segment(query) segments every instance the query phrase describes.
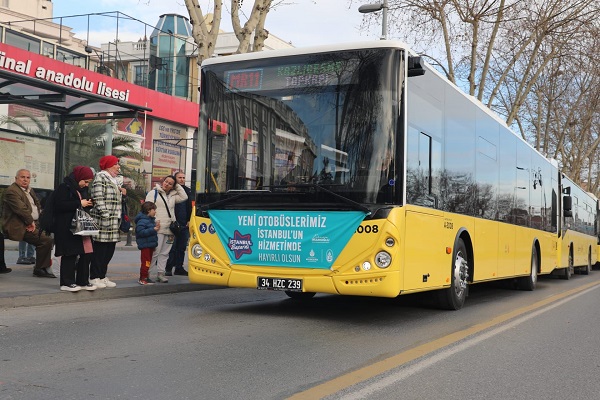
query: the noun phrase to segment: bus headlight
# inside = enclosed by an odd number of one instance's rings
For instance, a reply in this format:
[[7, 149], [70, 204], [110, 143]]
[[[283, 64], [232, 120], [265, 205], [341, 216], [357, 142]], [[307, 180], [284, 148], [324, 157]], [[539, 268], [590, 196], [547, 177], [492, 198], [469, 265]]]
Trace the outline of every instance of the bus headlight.
[[391, 263], [391, 256], [388, 252], [384, 251], [379, 251], [375, 256], [375, 261], [376, 265], [380, 268], [388, 268]]
[[203, 251], [202, 247], [198, 244], [194, 244], [191, 250], [191, 252], [192, 256], [197, 259], [199, 259], [201, 256], [203, 252]]

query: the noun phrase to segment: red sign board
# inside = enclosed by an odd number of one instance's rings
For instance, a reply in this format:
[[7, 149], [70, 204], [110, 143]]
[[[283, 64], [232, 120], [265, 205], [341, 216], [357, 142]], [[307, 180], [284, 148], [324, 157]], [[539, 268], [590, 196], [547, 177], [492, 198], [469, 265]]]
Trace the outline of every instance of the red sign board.
[[45, 82], [49, 82], [75, 90], [117, 100], [135, 105], [152, 109], [147, 115], [188, 126], [197, 127], [198, 123], [199, 105], [188, 101], [85, 69], [2, 43], [0, 43], [0, 70], [12, 72]]

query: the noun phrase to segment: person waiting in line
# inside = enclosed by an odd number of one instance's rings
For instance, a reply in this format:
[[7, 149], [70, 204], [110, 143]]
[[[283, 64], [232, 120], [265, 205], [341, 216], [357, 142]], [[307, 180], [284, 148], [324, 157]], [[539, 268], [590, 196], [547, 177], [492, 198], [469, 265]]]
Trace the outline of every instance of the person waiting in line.
[[99, 165], [101, 171], [97, 173], [91, 187], [91, 194], [94, 205], [91, 213], [99, 227], [99, 234], [93, 238], [93, 255], [90, 267], [90, 283], [99, 288], [116, 287], [116, 283], [109, 280], [106, 276], [109, 264], [115, 252], [116, 244], [120, 239], [119, 230], [123, 195], [126, 195], [126, 189], [121, 187], [117, 178], [120, 172], [119, 159], [111, 154], [100, 158]]
[[154, 284], [154, 282], [149, 276], [149, 271], [151, 264], [153, 253], [158, 244], [158, 231], [160, 228], [160, 221], [157, 222], [155, 218], [157, 205], [150, 201], [146, 201], [142, 206], [140, 211], [134, 220], [136, 225], [135, 229], [137, 248], [141, 251], [140, 256], [141, 262], [140, 271], [139, 284], [144, 285]]
[[[88, 281], [89, 283], [90, 267], [91, 261], [93, 257], [93, 252], [81, 254], [78, 258], [76, 266], [76, 271], [83, 271], [83, 273], [87, 272]], [[86, 199], [90, 200], [89, 206], [83, 208], [83, 210], [90, 214], [93, 207], [93, 201], [91, 197], [90, 190], [90, 186], [86, 185], [78, 190], [82, 197], [82, 199]], [[92, 251], [93, 249], [93, 242], [94, 238], [92, 235]], [[90, 170], [94, 171], [91, 167]]]
[[[178, 275], [187, 276], [188, 274], [183, 265], [187, 246], [189, 239], [189, 222], [192, 211], [192, 205], [191, 198], [192, 196], [191, 189], [185, 186], [185, 172], [179, 171], [174, 176], [178, 185], [182, 187], [188, 197], [186, 201], [175, 204], [174, 211], [174, 216], [181, 226], [185, 227], [178, 236], [176, 236], [173, 244], [169, 253], [169, 257], [167, 261], [165, 275], [167, 276]], [[174, 266], [174, 272], [172, 272]]]
[[93, 171], [88, 166], [75, 166], [71, 174], [66, 176], [55, 192], [54, 213], [55, 219], [54, 224], [55, 256], [61, 256], [60, 271], [60, 290], [74, 292], [84, 289], [90, 291], [96, 290], [96, 286], [89, 282], [89, 270], [86, 263], [77, 263], [78, 257], [82, 258], [93, 252], [91, 236], [84, 236], [74, 235], [71, 230], [71, 222], [75, 216], [76, 211], [80, 208], [90, 207], [93, 201], [83, 197], [81, 192], [91, 183], [94, 177]]
[[161, 283], [166, 283], [169, 281], [165, 276], [166, 265], [169, 253], [175, 237], [169, 228], [171, 222], [175, 220], [174, 211], [175, 204], [186, 201], [187, 195], [184, 189], [178, 184], [173, 176], [170, 175], [163, 178], [160, 184], [156, 184], [155, 189], [148, 192], [145, 200], [155, 202], [157, 209], [156, 214], [156, 218], [160, 223], [160, 228], [158, 231], [158, 244], [152, 258], [151, 266], [156, 264], [157, 268], [157, 281]]
[[5, 260], [4, 251], [5, 251], [4, 236], [0, 228], [0, 274], [4, 274], [9, 273], [13, 270], [12, 269], [7, 267]]
[[18, 245], [19, 256], [17, 260], [17, 264], [27, 265], [30, 264], [35, 264], [35, 247], [32, 245], [24, 241], [20, 241]]
[[38, 222], [41, 210], [41, 204], [34, 190], [30, 187], [31, 177], [30, 171], [26, 169], [21, 169], [16, 172], [15, 182], [6, 189], [3, 199], [3, 225], [4, 235], [11, 240], [19, 242], [24, 241], [36, 247], [36, 261], [33, 271], [33, 276], [40, 277], [57, 278], [54, 274], [48, 270], [51, 264], [51, 256], [53, 240], [39, 229]]

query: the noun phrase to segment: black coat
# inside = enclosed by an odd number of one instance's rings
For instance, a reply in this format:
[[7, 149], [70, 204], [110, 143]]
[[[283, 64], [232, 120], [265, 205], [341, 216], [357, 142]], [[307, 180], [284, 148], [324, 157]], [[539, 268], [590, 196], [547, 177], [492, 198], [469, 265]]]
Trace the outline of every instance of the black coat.
[[81, 205], [81, 200], [77, 192], [79, 185], [72, 177], [67, 176], [55, 192], [54, 206], [55, 204], [54, 217], [55, 222], [54, 231], [55, 253], [58, 256], [64, 256], [84, 254], [82, 237], [77, 235], [73, 235], [70, 229], [72, 220], [76, 211]]

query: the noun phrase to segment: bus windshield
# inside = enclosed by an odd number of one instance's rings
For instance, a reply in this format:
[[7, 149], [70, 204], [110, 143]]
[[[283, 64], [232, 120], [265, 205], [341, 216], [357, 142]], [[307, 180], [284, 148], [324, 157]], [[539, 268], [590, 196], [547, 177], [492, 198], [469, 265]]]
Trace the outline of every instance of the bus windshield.
[[380, 49], [348, 51], [210, 64], [202, 67], [202, 121], [207, 131], [207, 156], [206, 193], [221, 194], [233, 191], [254, 190], [292, 193], [316, 186], [357, 203], [368, 204], [392, 203], [396, 195], [396, 180], [395, 139], [399, 103], [397, 65], [400, 61], [400, 50]]

